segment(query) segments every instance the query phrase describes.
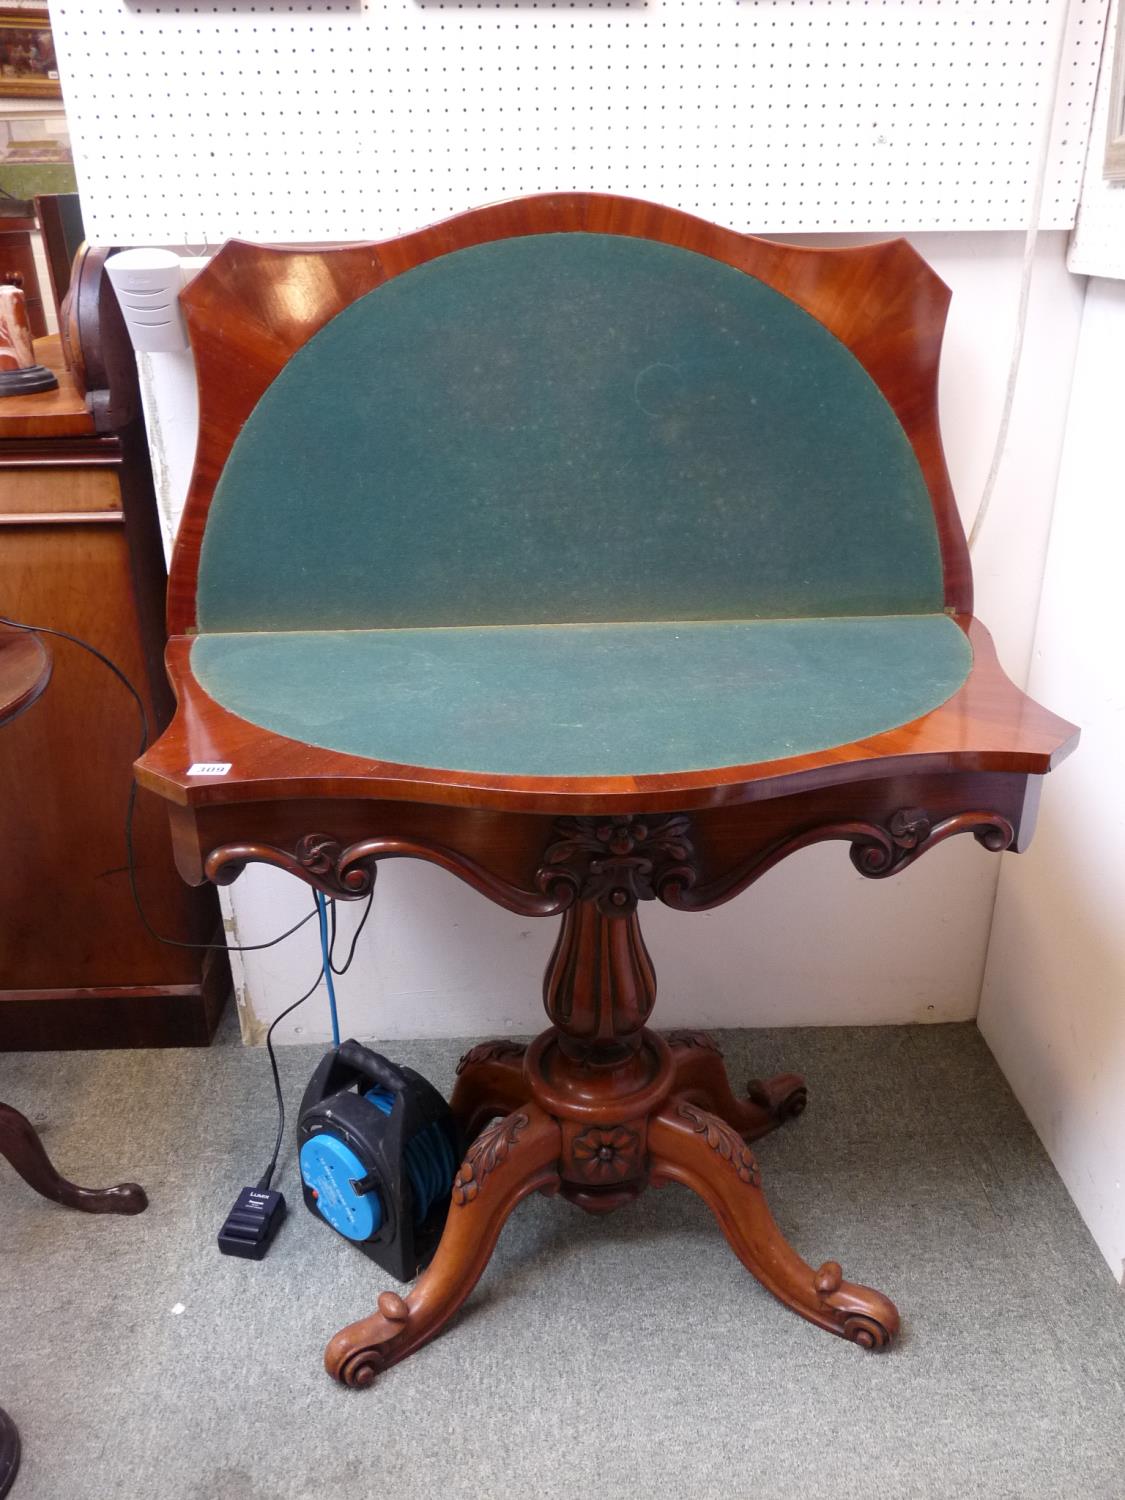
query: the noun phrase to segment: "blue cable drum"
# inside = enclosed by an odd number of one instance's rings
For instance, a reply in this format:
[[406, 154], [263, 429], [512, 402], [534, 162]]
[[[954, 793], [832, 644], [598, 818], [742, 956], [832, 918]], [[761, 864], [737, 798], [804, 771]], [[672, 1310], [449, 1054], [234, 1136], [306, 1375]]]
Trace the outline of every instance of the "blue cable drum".
[[[385, 1207], [377, 1191], [356, 1192], [354, 1184], [368, 1176], [368, 1168], [347, 1144], [329, 1131], [321, 1131], [304, 1142], [300, 1151], [300, 1170], [305, 1183], [315, 1192], [317, 1212], [342, 1236], [356, 1242], [368, 1241], [381, 1229]], [[452, 1148], [446, 1132], [434, 1122], [406, 1143], [404, 1155], [412, 1193], [415, 1226], [425, 1222], [436, 1203], [449, 1194], [456, 1169]], [[363, 1095], [385, 1116], [390, 1116], [395, 1096], [385, 1089], [373, 1088]]]
[[298, 1148], [303, 1197], [307, 1209], [399, 1281], [411, 1281], [432, 1258], [444, 1232], [461, 1145], [461, 1132], [443, 1096], [423, 1077], [351, 1039], [328, 1051], [315, 1070], [302, 1099], [298, 1123]]
[[358, 1195], [351, 1184], [366, 1177], [366, 1170], [359, 1158], [343, 1141], [329, 1132], [320, 1132], [306, 1141], [300, 1149], [299, 1160], [302, 1178], [315, 1195], [317, 1212], [341, 1235], [356, 1242], [368, 1240], [380, 1229], [383, 1219], [383, 1205], [376, 1191]]
[[[405, 1156], [412, 1189], [415, 1223], [420, 1224], [426, 1220], [436, 1202], [450, 1193], [457, 1166], [447, 1134], [438, 1124], [432, 1123], [406, 1143]], [[393, 1095], [388, 1091], [374, 1087], [363, 1095], [388, 1117], [393, 1109]]]

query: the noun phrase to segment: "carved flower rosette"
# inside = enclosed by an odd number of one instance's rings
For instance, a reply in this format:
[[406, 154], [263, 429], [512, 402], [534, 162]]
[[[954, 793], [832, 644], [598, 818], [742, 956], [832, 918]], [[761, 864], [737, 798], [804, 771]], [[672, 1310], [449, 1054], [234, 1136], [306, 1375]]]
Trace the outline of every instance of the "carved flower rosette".
[[636, 1177], [640, 1172], [640, 1138], [637, 1131], [622, 1125], [588, 1127], [573, 1139], [571, 1155], [575, 1172], [592, 1185], [606, 1186]]

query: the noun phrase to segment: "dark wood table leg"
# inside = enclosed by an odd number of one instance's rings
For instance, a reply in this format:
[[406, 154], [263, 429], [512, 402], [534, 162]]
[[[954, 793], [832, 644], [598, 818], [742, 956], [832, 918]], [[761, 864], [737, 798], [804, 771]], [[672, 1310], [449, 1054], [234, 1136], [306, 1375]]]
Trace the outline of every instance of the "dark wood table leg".
[[16, 1477], [19, 1468], [21, 1448], [18, 1430], [7, 1412], [0, 1408], [0, 1500], [8, 1493]]
[[92, 1189], [79, 1186], [61, 1177], [52, 1164], [33, 1126], [21, 1113], [10, 1106], [0, 1103], [0, 1152], [30, 1187], [41, 1195], [66, 1207], [89, 1213], [130, 1215], [142, 1212], [147, 1206], [148, 1199], [142, 1187], [134, 1183], [124, 1183], [103, 1189]]

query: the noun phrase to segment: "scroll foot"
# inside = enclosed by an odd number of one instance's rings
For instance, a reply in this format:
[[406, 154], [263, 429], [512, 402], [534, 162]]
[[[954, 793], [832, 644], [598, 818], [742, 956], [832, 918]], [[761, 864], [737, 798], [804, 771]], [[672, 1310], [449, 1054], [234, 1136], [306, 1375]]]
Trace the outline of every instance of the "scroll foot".
[[10, 1106], [0, 1103], [0, 1152], [30, 1187], [41, 1195], [66, 1207], [87, 1213], [132, 1215], [144, 1211], [148, 1201], [143, 1188], [133, 1183], [125, 1183], [102, 1189], [90, 1189], [79, 1186], [60, 1176], [51, 1162], [34, 1128], [25, 1116]]
[[672, 1098], [649, 1124], [649, 1144], [652, 1182], [678, 1182], [694, 1190], [711, 1208], [734, 1252], [753, 1275], [782, 1302], [811, 1322], [868, 1350], [886, 1347], [899, 1330], [899, 1315], [893, 1304], [877, 1290], [843, 1280], [840, 1265], [829, 1261], [814, 1271], [784, 1238], [765, 1202], [757, 1160], [743, 1139], [725, 1120], [682, 1098]]
[[462, 1305], [483, 1273], [504, 1223], [517, 1204], [531, 1192], [557, 1186], [561, 1136], [558, 1124], [532, 1103], [496, 1121], [472, 1142], [454, 1183], [448, 1220], [435, 1256], [406, 1297], [388, 1291], [379, 1296], [376, 1313], [337, 1332], [326, 1349], [325, 1364], [329, 1373], [348, 1386], [363, 1387], [437, 1335]]

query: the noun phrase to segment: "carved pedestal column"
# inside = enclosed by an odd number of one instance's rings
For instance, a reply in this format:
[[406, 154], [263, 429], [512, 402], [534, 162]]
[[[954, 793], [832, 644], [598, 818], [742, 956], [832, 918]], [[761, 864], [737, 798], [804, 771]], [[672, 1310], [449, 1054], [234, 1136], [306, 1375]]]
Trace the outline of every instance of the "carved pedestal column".
[[656, 977], [635, 910], [606, 918], [592, 901], [580, 901], [565, 912], [558, 939], [544, 978], [544, 1002], [548, 1017], [561, 1033], [560, 1046], [571, 1056], [591, 1064], [612, 1062], [636, 1050], [656, 997]]
[[547, 848], [536, 884], [564, 910], [563, 925], [544, 980], [546, 1012], [560, 1034], [559, 1045], [568, 1056], [591, 1066], [610, 1066], [640, 1049], [642, 1031], [655, 1003], [656, 979], [636, 914], [638, 902], [694, 885], [696, 870], [686, 816], [652, 818], [614, 815], [603, 818], [569, 818], [555, 825], [559, 837]]

